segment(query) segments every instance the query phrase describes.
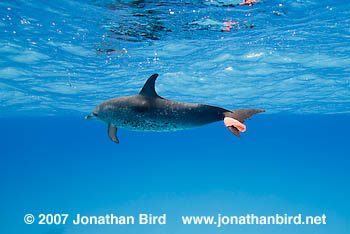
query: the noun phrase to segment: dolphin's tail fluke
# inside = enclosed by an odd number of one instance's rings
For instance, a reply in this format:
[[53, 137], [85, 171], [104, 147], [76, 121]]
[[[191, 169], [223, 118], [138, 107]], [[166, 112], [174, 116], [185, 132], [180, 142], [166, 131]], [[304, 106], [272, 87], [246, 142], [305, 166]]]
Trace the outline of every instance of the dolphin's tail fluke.
[[265, 110], [261, 109], [236, 109], [238, 110], [229, 111], [224, 113], [224, 117], [228, 117], [233, 118], [241, 122], [242, 123], [244, 123], [245, 120], [249, 118], [255, 114], [263, 112], [265, 112]]
[[253, 115], [258, 113], [265, 112], [265, 110], [259, 109], [238, 109], [236, 110], [224, 112], [224, 122], [226, 127], [235, 135], [239, 137], [240, 137], [240, 133], [238, 132], [245, 132], [246, 130], [246, 126], [244, 125], [244, 121], [249, 118]]

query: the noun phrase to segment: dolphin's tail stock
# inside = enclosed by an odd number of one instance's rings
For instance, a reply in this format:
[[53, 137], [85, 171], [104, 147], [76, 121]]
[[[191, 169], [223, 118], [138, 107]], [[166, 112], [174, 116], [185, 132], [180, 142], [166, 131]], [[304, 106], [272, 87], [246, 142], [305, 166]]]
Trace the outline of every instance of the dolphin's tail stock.
[[244, 125], [244, 121], [249, 118], [253, 115], [258, 113], [265, 112], [265, 110], [259, 109], [238, 109], [236, 110], [224, 112], [224, 123], [227, 128], [235, 135], [239, 137], [240, 137], [240, 133], [238, 132], [245, 132], [246, 130], [246, 126]]

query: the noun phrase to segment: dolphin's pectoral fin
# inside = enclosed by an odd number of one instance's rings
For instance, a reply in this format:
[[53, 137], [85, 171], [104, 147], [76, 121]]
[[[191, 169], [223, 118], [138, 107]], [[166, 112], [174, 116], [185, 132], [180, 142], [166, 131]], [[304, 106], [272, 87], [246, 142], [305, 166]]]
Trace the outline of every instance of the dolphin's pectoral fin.
[[152, 74], [154, 75], [150, 76], [144, 85], [142, 89], [139, 94], [144, 96], [155, 97], [159, 97], [155, 90], [155, 82], [158, 76], [158, 74]]
[[116, 143], [119, 144], [119, 141], [116, 134], [117, 134], [117, 129], [113, 124], [109, 123], [108, 126], [108, 135], [111, 140]]

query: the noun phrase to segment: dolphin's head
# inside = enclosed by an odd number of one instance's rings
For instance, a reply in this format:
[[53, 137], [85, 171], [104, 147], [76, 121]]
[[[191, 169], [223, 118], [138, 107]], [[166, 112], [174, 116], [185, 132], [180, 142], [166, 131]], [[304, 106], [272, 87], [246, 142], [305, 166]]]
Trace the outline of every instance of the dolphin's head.
[[111, 105], [110, 106], [107, 100], [106, 102], [104, 102], [95, 107], [95, 108], [91, 114], [86, 116], [85, 115], [85, 119], [98, 119], [107, 122], [108, 115], [109, 111], [110, 113]]
[[86, 116], [85, 115], [85, 119], [101, 119], [102, 121], [103, 115], [103, 103], [102, 103], [97, 106], [95, 108], [91, 114]]
[[92, 112], [92, 113], [86, 116], [85, 115], [85, 119], [95, 119], [99, 116], [98, 115], [96, 112]]

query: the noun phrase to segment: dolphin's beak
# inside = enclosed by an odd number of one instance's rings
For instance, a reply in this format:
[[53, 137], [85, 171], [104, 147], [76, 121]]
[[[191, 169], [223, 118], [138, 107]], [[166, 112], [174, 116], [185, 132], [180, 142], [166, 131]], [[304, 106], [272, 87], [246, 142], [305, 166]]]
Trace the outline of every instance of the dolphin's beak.
[[92, 112], [90, 115], [85, 116], [85, 119], [96, 118], [96, 114], [95, 116]]

